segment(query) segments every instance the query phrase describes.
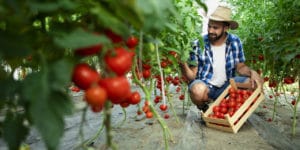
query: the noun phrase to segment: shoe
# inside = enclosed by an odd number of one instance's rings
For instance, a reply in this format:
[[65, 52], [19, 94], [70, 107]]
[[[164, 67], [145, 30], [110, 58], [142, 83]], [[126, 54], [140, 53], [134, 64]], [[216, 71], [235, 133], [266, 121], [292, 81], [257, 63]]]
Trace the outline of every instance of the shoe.
[[203, 112], [204, 114], [206, 112], [209, 107], [209, 105], [205, 103], [206, 104], [201, 105], [197, 105], [197, 108]]

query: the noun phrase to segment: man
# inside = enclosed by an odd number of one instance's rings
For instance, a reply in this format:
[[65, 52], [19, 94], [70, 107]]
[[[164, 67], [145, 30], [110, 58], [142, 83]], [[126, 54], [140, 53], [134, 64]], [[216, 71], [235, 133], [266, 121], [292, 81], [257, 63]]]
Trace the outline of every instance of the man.
[[[231, 11], [229, 8], [220, 5], [213, 14], [209, 17], [208, 28], [208, 34], [203, 37], [205, 46], [203, 52], [199, 47], [199, 41], [193, 41], [193, 51], [190, 56], [191, 60], [196, 62], [198, 66], [189, 65], [186, 63], [181, 63], [181, 68], [183, 73], [189, 81], [189, 86], [190, 96], [192, 101], [198, 108], [204, 112], [208, 109], [207, 101], [211, 100], [215, 100], [226, 88], [229, 84], [229, 79], [233, 77], [238, 87], [240, 83], [248, 84], [250, 88], [256, 88], [255, 81], [262, 85], [263, 81], [259, 74], [255, 71], [249, 68], [245, 63], [245, 58], [241, 41], [236, 35], [228, 33], [229, 28], [233, 30], [238, 28], [238, 23], [230, 19]], [[237, 72], [240, 76], [236, 76]]]

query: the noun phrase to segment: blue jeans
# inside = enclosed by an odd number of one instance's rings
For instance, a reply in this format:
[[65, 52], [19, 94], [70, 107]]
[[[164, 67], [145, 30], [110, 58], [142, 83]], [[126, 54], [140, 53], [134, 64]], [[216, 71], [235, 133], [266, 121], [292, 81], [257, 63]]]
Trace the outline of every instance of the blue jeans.
[[[208, 97], [211, 99], [216, 100], [219, 96], [227, 87], [230, 83], [229, 84], [229, 80], [224, 83], [221, 87], [217, 87], [213, 85], [209, 84], [207, 84], [201, 80], [199, 79], [194, 79], [196, 80], [192, 80], [189, 84], [188, 87], [189, 89], [194, 85], [197, 83], [202, 83], [206, 84], [206, 85], [209, 89]], [[236, 77], [234, 77], [235, 82], [237, 82], [241, 83], [245, 82], [248, 77], [238, 76]]]

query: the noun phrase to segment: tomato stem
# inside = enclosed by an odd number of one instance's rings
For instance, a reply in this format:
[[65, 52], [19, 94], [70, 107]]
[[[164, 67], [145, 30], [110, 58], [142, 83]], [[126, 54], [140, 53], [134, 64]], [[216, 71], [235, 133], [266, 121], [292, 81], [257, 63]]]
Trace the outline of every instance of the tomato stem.
[[[293, 114], [292, 129], [292, 136], [295, 136], [296, 134], [297, 119], [297, 106], [300, 100], [300, 89], [298, 88], [299, 89], [298, 92], [298, 96], [295, 104], [294, 105]], [[300, 86], [300, 79], [298, 85]]]
[[[98, 130], [96, 134], [91, 138], [87, 140], [86, 141], [84, 144], [85, 146], [88, 145], [93, 141], [99, 137], [102, 132], [102, 131], [104, 128], [104, 119], [103, 122], [101, 125], [101, 126]], [[103, 116], [103, 113], [102, 114]]]
[[84, 140], [83, 128], [83, 125], [86, 119], [86, 114], [88, 106], [87, 106], [85, 107], [84, 107], [81, 118], [81, 121], [79, 129], [79, 135], [81, 142], [82, 144]]
[[112, 148], [110, 149], [116, 150], [116, 148], [112, 141], [111, 123], [111, 103], [108, 99], [105, 103], [104, 111], [105, 115], [104, 123], [106, 128], [106, 144], [107, 148]]
[[165, 93], [164, 80], [163, 72], [160, 63], [161, 65], [160, 61], [158, 49], [158, 44], [156, 41], [155, 46], [156, 53], [158, 66], [159, 67], [160, 77], [161, 81], [162, 93], [163, 104], [166, 105]]

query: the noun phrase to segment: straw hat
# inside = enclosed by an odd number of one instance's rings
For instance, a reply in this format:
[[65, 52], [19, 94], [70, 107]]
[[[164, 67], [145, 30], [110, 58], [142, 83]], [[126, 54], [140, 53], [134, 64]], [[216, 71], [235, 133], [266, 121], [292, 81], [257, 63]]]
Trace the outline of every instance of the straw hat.
[[228, 22], [230, 26], [230, 30], [231, 29], [233, 30], [238, 28], [239, 24], [235, 21], [234, 21], [230, 18], [231, 16], [231, 9], [227, 7], [223, 6], [218, 6], [215, 11], [215, 12], [212, 13], [209, 18], [210, 20], [217, 21]]

